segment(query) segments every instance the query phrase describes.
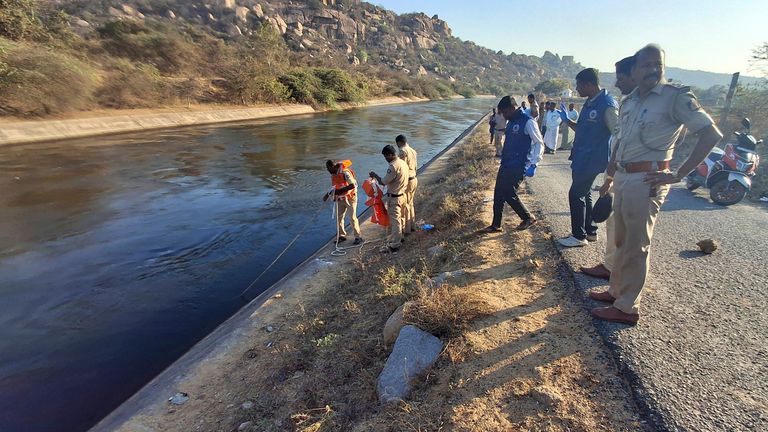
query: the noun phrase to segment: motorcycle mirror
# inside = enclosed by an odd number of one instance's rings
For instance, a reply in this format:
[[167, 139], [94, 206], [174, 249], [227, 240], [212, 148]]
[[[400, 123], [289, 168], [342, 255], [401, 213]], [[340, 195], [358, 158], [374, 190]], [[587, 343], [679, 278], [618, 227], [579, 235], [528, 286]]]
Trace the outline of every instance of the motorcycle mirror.
[[750, 129], [751, 123], [749, 119], [750, 118], [744, 118], [741, 123], [746, 129]]

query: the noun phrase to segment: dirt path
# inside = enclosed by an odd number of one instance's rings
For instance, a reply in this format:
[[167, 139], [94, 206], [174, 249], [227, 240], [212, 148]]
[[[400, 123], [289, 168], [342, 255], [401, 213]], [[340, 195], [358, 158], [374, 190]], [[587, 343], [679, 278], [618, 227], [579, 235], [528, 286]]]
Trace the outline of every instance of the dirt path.
[[[322, 267], [291, 290], [278, 294], [254, 314], [245, 340], [200, 363], [190, 375], [178, 382], [175, 389], [189, 394], [190, 400], [179, 407], [161, 401], [124, 423], [122, 431], [283, 431], [326, 431], [483, 430], [619, 431], [644, 429], [626, 387], [584, 309], [575, 303], [574, 293], [557, 278], [562, 265], [553, 248], [550, 234], [541, 227], [522, 233], [512, 231], [517, 222], [508, 209], [503, 233], [486, 236], [477, 233], [490, 219], [493, 180], [497, 164], [483, 127], [422, 178], [417, 216], [437, 225], [437, 231], [412, 234], [397, 255], [375, 253], [370, 247]], [[381, 330], [389, 314], [406, 300], [434, 307], [446, 315], [426, 324], [412, 317], [417, 325], [437, 324], [446, 347], [434, 369], [418, 385], [409, 403], [381, 408], [375, 395], [376, 380], [390, 351], [382, 342]], [[460, 269], [467, 273], [438, 288], [427, 288], [423, 280], [440, 272]], [[462, 314], [468, 302], [481, 303], [487, 314], [469, 323]], [[381, 232], [366, 223], [365, 238], [374, 238]], [[441, 244], [442, 252], [427, 256], [426, 249]], [[431, 302], [439, 292], [441, 302]]]

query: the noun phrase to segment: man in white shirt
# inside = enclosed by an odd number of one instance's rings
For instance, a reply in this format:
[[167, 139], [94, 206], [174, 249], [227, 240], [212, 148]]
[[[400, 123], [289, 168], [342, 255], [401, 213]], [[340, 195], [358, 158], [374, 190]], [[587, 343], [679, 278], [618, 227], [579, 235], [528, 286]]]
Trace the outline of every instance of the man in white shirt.
[[507, 120], [500, 112], [496, 112], [494, 116], [494, 130], [493, 141], [495, 146], [496, 152], [496, 157], [501, 157], [503, 148], [504, 138], [506, 128]]
[[[570, 127], [562, 127], [562, 138], [561, 145], [558, 150], [570, 150], [572, 146], [570, 135]], [[579, 112], [575, 108], [574, 103], [570, 103], [568, 109], [566, 112], [568, 119], [573, 122], [577, 122], [579, 116]]]
[[546, 113], [544, 117], [544, 124], [546, 127], [546, 131], [544, 135], [545, 153], [554, 154], [559, 144], [559, 127], [562, 121], [558, 112], [555, 111], [555, 102], [547, 102], [546, 107]]

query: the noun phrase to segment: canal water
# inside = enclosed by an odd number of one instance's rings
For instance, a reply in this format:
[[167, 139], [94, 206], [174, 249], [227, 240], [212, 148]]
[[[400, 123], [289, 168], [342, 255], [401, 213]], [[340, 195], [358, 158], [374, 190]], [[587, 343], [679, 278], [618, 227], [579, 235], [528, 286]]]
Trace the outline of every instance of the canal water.
[[259, 281], [250, 297], [267, 288], [335, 235], [330, 208], [320, 200], [331, 184], [323, 163], [328, 159], [351, 159], [361, 181], [369, 171], [386, 172], [386, 163], [379, 151], [398, 134], [405, 133], [423, 165], [493, 105], [493, 99], [472, 99], [377, 107], [285, 119], [132, 134], [62, 142], [0, 147], [0, 431], [85, 431], [244, 305], [238, 295], [268, 266], [304, 225], [310, 228]]

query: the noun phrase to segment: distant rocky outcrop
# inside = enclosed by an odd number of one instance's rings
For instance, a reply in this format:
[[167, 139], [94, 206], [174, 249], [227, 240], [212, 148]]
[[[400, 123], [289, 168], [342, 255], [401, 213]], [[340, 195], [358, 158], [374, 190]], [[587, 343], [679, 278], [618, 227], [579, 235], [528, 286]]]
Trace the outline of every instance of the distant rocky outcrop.
[[72, 17], [72, 25], [78, 27], [80, 33], [111, 20], [140, 20], [151, 19], [205, 26], [227, 38], [247, 37], [251, 33], [267, 26], [282, 36], [291, 50], [313, 57], [320, 56], [331, 59], [345, 58], [352, 66], [364, 63], [385, 66], [403, 74], [466, 84], [480, 91], [498, 93], [529, 89], [541, 80], [557, 77], [572, 78], [582, 67], [571, 57], [545, 52], [543, 57], [497, 52], [454, 37], [448, 24], [437, 16], [416, 13], [400, 15], [375, 5], [355, 0], [315, 0], [303, 1], [281, 0], [163, 0], [104, 0], [96, 3], [86, 0], [61, 0]]

